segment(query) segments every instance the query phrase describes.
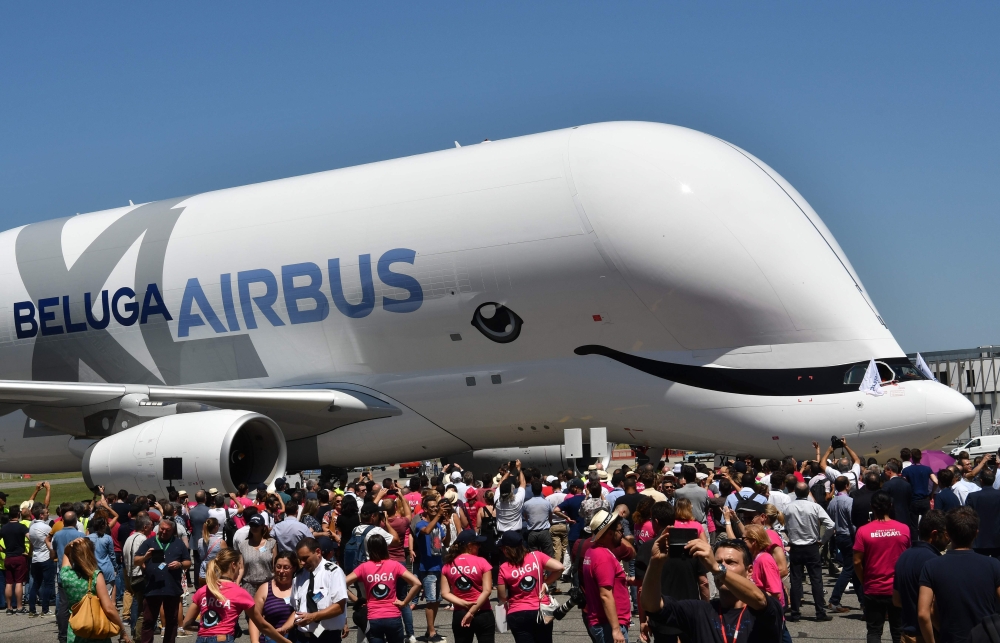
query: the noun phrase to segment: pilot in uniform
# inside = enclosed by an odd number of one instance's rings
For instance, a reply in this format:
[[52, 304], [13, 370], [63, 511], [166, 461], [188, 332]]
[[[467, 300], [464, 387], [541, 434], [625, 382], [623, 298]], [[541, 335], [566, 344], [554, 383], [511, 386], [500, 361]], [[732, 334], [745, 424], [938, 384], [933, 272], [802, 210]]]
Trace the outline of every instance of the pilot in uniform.
[[291, 606], [296, 612], [307, 613], [314, 613], [322, 611], [337, 603], [342, 603], [342, 610], [339, 615], [314, 623], [298, 626], [299, 640], [314, 641], [325, 643], [341, 643], [342, 631], [346, 624], [346, 602], [348, 597], [344, 571], [334, 562], [325, 560], [320, 556], [311, 572], [309, 566], [315, 561], [315, 556], [311, 556], [310, 560], [296, 576], [293, 583], [291, 595]]

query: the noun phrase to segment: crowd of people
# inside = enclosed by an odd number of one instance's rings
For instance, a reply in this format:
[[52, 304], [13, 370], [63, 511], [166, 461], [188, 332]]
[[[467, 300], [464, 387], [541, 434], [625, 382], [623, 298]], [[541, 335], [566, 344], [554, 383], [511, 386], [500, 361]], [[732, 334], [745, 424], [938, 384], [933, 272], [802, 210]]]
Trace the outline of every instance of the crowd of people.
[[[933, 472], [915, 448], [881, 463], [861, 460], [844, 439], [834, 439], [824, 453], [815, 442], [815, 460], [760, 460], [748, 455], [716, 464], [652, 462], [607, 471], [598, 463], [583, 471], [542, 472], [515, 461], [480, 476], [453, 463], [434, 476], [415, 476], [403, 487], [390, 477], [378, 482], [370, 474], [289, 488], [281, 478], [252, 490], [243, 485], [235, 492], [171, 490], [166, 498], [95, 489], [93, 498], [49, 508], [50, 486], [40, 482], [29, 500], [10, 508], [0, 492], [0, 533], [6, 614], [56, 618], [59, 643], [85, 642], [70, 627], [70, 612], [87, 595], [99, 596], [101, 609], [126, 643], [198, 635], [198, 643], [231, 641], [245, 634], [252, 643], [340, 642], [355, 624], [359, 643], [445, 643], [436, 625], [444, 603], [456, 643], [493, 643], [497, 631], [509, 631], [517, 643], [552, 643], [553, 623], [577, 608], [593, 643], [697, 641], [791, 641], [787, 624], [804, 618], [806, 577], [818, 622], [851, 610], [841, 600], [851, 590], [858, 598], [870, 641], [880, 641], [887, 622], [892, 641], [969, 641], [997, 611], [1000, 580], [1000, 492], [996, 455], [972, 461], [963, 453], [953, 465]], [[418, 638], [412, 614], [422, 602], [427, 629]], [[837, 579], [827, 601], [824, 575]]]

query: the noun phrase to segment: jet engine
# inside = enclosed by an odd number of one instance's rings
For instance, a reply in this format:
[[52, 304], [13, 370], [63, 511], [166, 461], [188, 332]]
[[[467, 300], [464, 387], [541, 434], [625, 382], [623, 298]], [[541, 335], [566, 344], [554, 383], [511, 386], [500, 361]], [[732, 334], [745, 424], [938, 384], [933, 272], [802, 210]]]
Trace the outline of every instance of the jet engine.
[[285, 471], [287, 456], [285, 440], [277, 424], [269, 418], [254, 412], [238, 410], [211, 410], [159, 417], [104, 438], [89, 447], [83, 456], [82, 473], [87, 486], [103, 485], [108, 490], [126, 489], [144, 494], [152, 493], [165, 497], [169, 486], [191, 490], [213, 487], [234, 493], [240, 483], [245, 483], [252, 489], [256, 484], [269, 482]]

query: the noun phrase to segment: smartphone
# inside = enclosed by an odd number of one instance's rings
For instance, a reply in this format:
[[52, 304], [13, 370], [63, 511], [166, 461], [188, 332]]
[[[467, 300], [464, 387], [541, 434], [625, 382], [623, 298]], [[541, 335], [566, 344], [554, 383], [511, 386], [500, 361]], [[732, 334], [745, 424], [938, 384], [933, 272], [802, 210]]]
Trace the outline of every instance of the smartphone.
[[509, 468], [511, 471], [515, 471], [517, 468], [516, 461], [510, 461], [509, 464]]
[[690, 528], [672, 528], [668, 537], [669, 558], [690, 558], [690, 553], [684, 548], [689, 541], [699, 538], [698, 530]]
[[158, 548], [154, 547], [153, 546], [151, 560], [156, 563], [163, 562], [165, 556], [164, 551]]

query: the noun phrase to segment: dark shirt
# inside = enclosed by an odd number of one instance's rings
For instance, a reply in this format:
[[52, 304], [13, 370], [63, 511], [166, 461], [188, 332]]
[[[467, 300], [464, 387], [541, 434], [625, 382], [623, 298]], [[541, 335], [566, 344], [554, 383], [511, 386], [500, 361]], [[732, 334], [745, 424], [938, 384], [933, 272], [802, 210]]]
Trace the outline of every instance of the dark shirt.
[[938, 550], [930, 544], [925, 542], [917, 542], [912, 547], [901, 554], [895, 566], [893, 589], [900, 594], [902, 606], [901, 610], [902, 614], [901, 618], [903, 632], [912, 635], [917, 634], [919, 629], [917, 617], [917, 603], [919, 592], [919, 580], [925, 563], [940, 557]]
[[870, 505], [872, 496], [874, 492], [866, 486], [858, 490], [852, 495], [853, 501], [851, 513], [851, 522], [856, 530], [871, 521]]
[[135, 530], [135, 523], [134, 519], [130, 519], [127, 512], [119, 518], [117, 534], [117, 538], [119, 547], [124, 547], [124, 543]]
[[[699, 576], [707, 573], [698, 559], [688, 557], [683, 559], [668, 558], [664, 563], [661, 575], [661, 593], [677, 601], [684, 600], [700, 600]], [[643, 543], [637, 548], [635, 563], [636, 581], [641, 585], [650, 561], [655, 540]], [[680, 629], [659, 623], [650, 623], [654, 634], [665, 636], [676, 636], [683, 633]]]
[[978, 514], [980, 521], [979, 531], [972, 547], [977, 548], [1000, 548], [1000, 491], [988, 486], [978, 492], [969, 494], [966, 500], [966, 506], [970, 507]]
[[936, 639], [941, 643], [967, 643], [970, 631], [987, 616], [997, 613], [999, 608], [996, 591], [1000, 584], [1000, 560], [981, 555], [969, 550], [950, 550], [945, 555], [925, 563], [919, 581], [920, 587], [930, 587], [934, 593], [936, 612], [942, 615], [940, 622], [942, 629]]
[[883, 485], [882, 489], [888, 493], [892, 498], [893, 504], [892, 518], [901, 523], [908, 526], [910, 525], [910, 506], [912, 499], [912, 489], [909, 482], [900, 476], [896, 476]]
[[190, 560], [190, 555], [188, 550], [180, 539], [175, 537], [168, 543], [163, 543], [164, 548], [156, 537], [149, 537], [136, 549], [136, 556], [142, 556], [152, 548], [163, 552], [162, 559], [156, 553], [145, 563], [146, 596], [181, 596], [183, 592], [181, 584], [181, 578], [184, 568], [170, 569], [166, 566], [173, 561], [182, 561]]
[[203, 527], [204, 524], [210, 516], [208, 507], [203, 504], [197, 504], [189, 509], [189, 518], [191, 525], [191, 535], [189, 538], [189, 543], [193, 549], [197, 540], [202, 537]]
[[912, 490], [912, 496], [914, 500], [921, 499], [928, 497], [930, 493], [932, 469], [924, 464], [912, 464], [908, 467], [903, 469], [900, 475], [910, 483]]
[[571, 542], [580, 538], [582, 530], [586, 525], [582, 524], [579, 514], [580, 507], [585, 498], [584, 494], [579, 494], [565, 499], [557, 508], [574, 521], [570, 526], [568, 533], [568, 540]]
[[25, 539], [28, 533], [28, 527], [17, 521], [12, 521], [0, 528], [0, 539], [2, 539], [5, 550], [5, 556], [10, 557], [24, 555], [26, 551], [25, 544]]
[[[665, 594], [662, 598], [664, 608], [658, 612], [648, 614], [652, 625], [663, 625], [679, 630], [681, 643], [724, 643], [724, 641], [744, 643], [770, 643], [782, 640], [783, 617], [781, 605], [772, 596], [766, 596], [766, 605], [760, 611], [748, 608], [732, 609], [720, 614], [721, 606], [718, 599], [709, 602], [698, 600], [676, 601]], [[724, 622], [728, 634], [724, 640], [721, 631]], [[739, 622], [739, 633], [735, 630]]]
[[117, 502], [111, 505], [111, 509], [118, 515], [119, 521], [127, 519], [131, 506], [129, 503], [123, 502]]
[[960, 507], [961, 503], [958, 497], [952, 488], [948, 486], [948, 488], [943, 489], [935, 495], [935, 508], [944, 512]]
[[625, 494], [617, 498], [614, 506], [624, 505], [629, 509], [626, 518], [634, 533], [635, 529], [635, 525], [632, 525], [632, 516], [636, 511], [639, 500], [644, 497], [642, 494], [637, 493], [633, 494]]

